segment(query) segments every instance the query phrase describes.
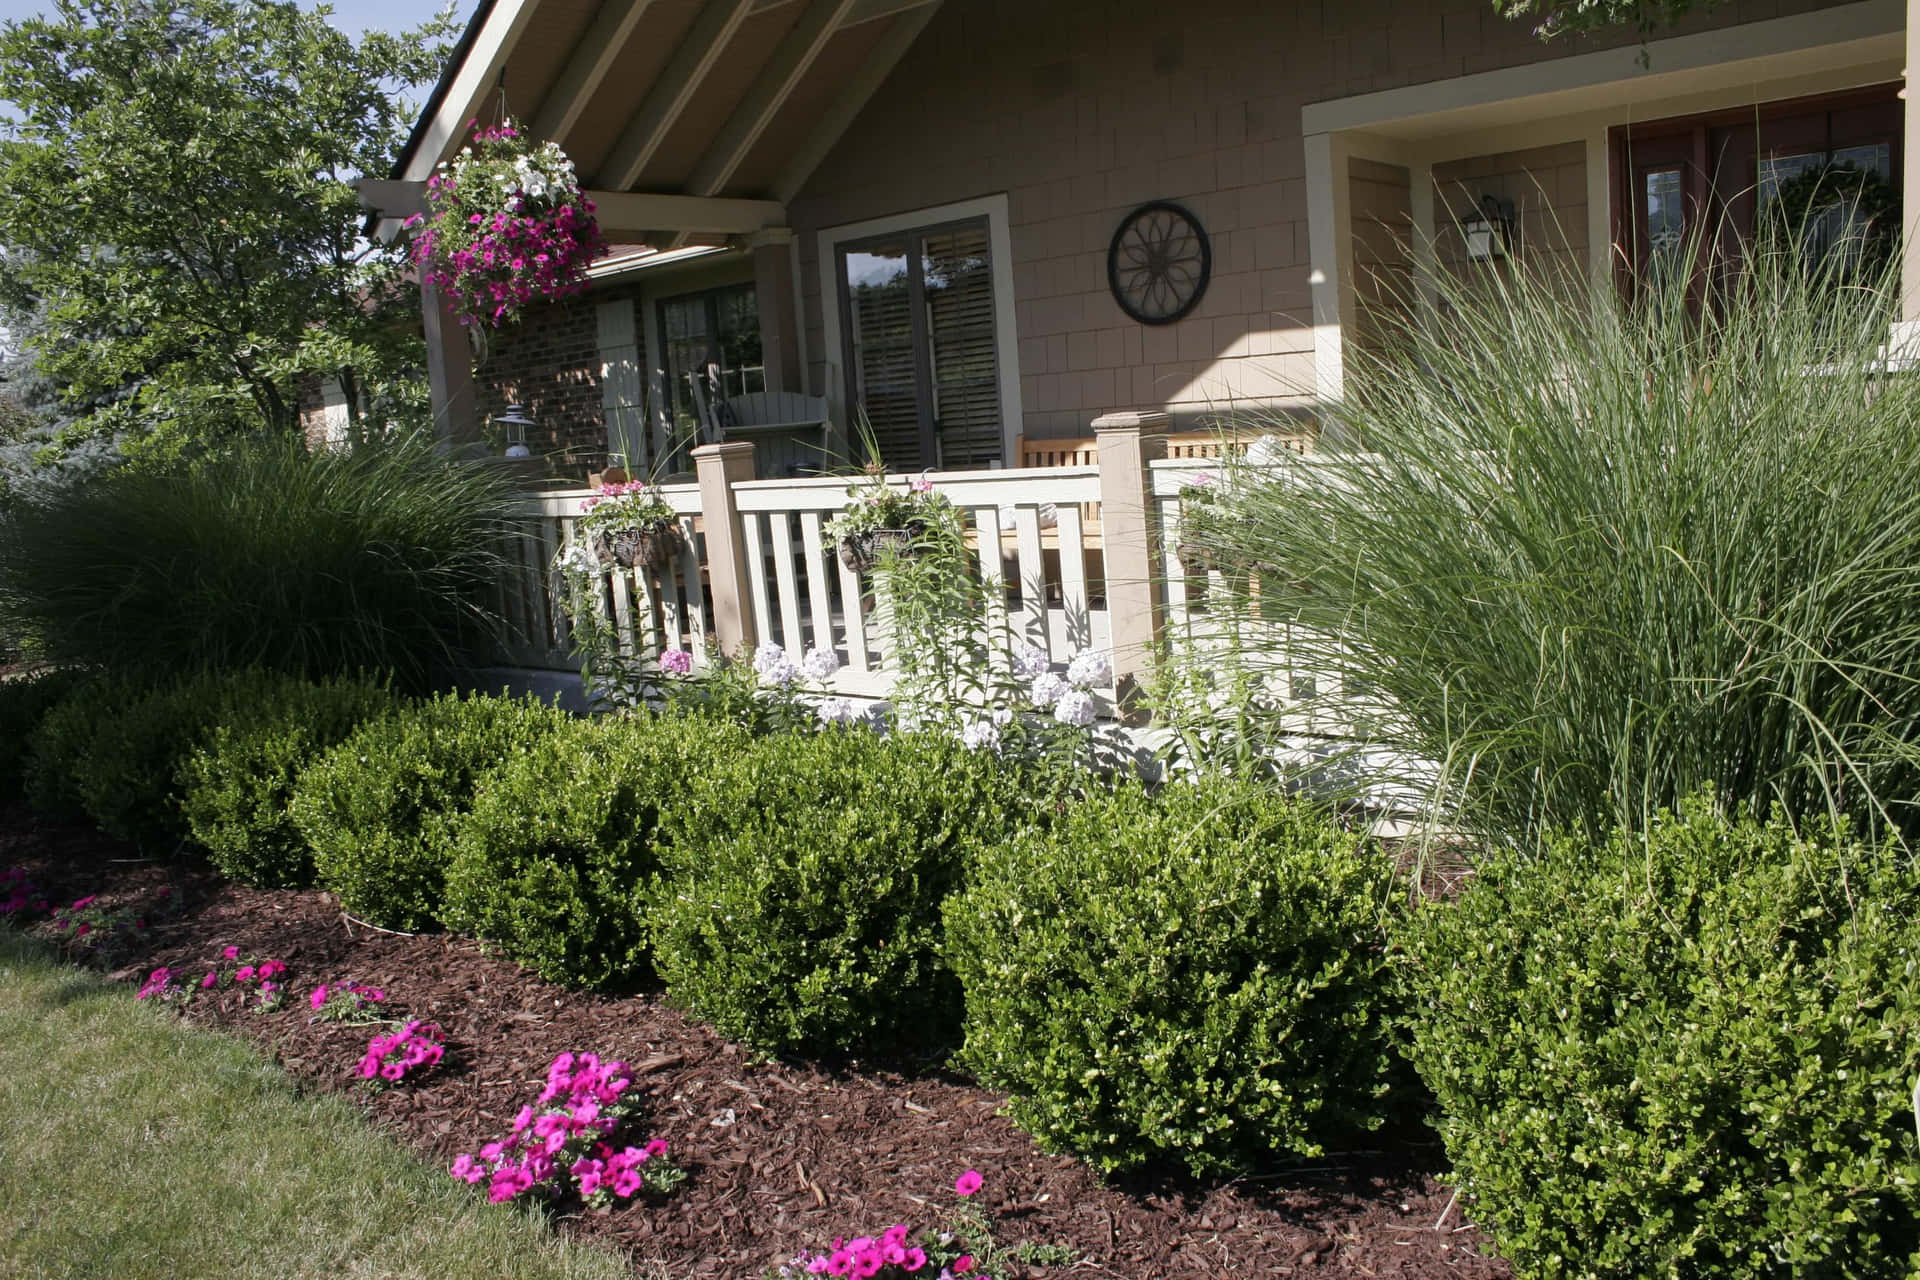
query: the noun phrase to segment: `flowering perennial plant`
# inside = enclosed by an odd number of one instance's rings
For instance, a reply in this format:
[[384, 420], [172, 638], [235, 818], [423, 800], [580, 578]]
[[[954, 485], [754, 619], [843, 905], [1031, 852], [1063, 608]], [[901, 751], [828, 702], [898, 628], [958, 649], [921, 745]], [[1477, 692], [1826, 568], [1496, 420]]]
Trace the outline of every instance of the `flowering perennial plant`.
[[21, 867], [13, 867], [0, 874], [0, 919], [21, 920], [46, 912], [50, 903], [28, 878], [26, 872]]
[[427, 180], [429, 213], [408, 219], [408, 226], [421, 228], [413, 241], [414, 262], [468, 324], [477, 321], [495, 327], [514, 321], [529, 302], [575, 295], [585, 289], [587, 265], [607, 251], [590, 202], [581, 192], [571, 160], [552, 141], [533, 146], [511, 120], [489, 129], [475, 126], [471, 142]]
[[358, 1075], [372, 1088], [377, 1089], [404, 1082], [409, 1075], [439, 1064], [444, 1056], [443, 1034], [438, 1024], [410, 1020], [396, 1025], [389, 1034], [372, 1038], [358, 1066]]
[[[886, 549], [876, 542], [876, 534], [895, 531], [905, 534], [912, 544], [924, 543], [942, 547], [960, 547], [964, 533], [962, 513], [943, 495], [935, 491], [932, 480], [923, 474], [904, 487], [890, 484], [883, 465], [870, 463], [862, 480], [849, 487], [843, 512], [825, 525], [825, 534], [839, 545], [842, 558], [850, 569], [860, 573], [886, 558]], [[896, 552], [906, 549], [894, 544], [891, 549]]]
[[164, 886], [157, 890], [153, 912], [134, 906], [109, 907], [100, 903], [96, 895], [86, 895], [65, 908], [54, 907], [50, 912], [49, 923], [58, 942], [71, 951], [105, 958], [131, 948], [147, 935], [150, 914], [167, 910], [173, 903], [170, 887]]
[[379, 1007], [387, 998], [384, 990], [363, 984], [345, 981], [319, 985], [309, 994], [308, 1003], [315, 1020], [362, 1025], [370, 1025], [383, 1021]]
[[[199, 990], [212, 993], [224, 989], [246, 991], [252, 996], [251, 1006], [257, 1014], [266, 1014], [278, 1010], [284, 1002], [286, 964], [274, 959], [259, 960], [251, 956], [243, 956], [238, 946], [228, 945], [223, 948], [219, 963], [208, 970], [198, 983]], [[191, 999], [193, 992], [189, 990], [186, 998]]]
[[581, 504], [583, 515], [580, 525], [582, 532], [590, 536], [672, 525], [677, 515], [656, 487], [641, 481], [628, 481], [614, 484], [601, 484], [597, 495], [584, 499]]
[[916, 1239], [905, 1225], [895, 1224], [878, 1235], [836, 1240], [830, 1252], [803, 1253], [768, 1273], [768, 1280], [796, 1280], [809, 1275], [853, 1277], [857, 1280], [897, 1280], [912, 1275], [934, 1280], [992, 1280], [988, 1268], [998, 1271], [1010, 1262], [1045, 1265], [1066, 1264], [1076, 1260], [1070, 1248], [1026, 1242], [1006, 1249], [996, 1243], [988, 1219], [972, 1198], [984, 1185], [983, 1175], [969, 1168], [956, 1179], [952, 1189], [961, 1200], [942, 1229], [923, 1233]]
[[590, 1206], [604, 1211], [643, 1192], [666, 1193], [685, 1181], [685, 1173], [667, 1157], [666, 1142], [656, 1138], [640, 1146], [617, 1146], [623, 1126], [637, 1108], [626, 1098], [631, 1082], [622, 1061], [601, 1062], [594, 1054], [561, 1053], [551, 1065], [536, 1106], [522, 1107], [506, 1137], [484, 1145], [477, 1156], [463, 1153], [451, 1164], [451, 1175], [471, 1184], [488, 1183], [490, 1202], [503, 1203], [529, 1194], [556, 1200], [571, 1188]]

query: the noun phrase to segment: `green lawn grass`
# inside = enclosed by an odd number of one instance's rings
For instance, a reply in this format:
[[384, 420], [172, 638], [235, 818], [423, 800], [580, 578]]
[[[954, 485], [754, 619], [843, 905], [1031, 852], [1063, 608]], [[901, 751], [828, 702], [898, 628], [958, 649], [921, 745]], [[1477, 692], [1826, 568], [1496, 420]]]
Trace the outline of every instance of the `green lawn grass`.
[[434, 1277], [591, 1280], [632, 1274], [622, 1258], [557, 1238], [531, 1213], [487, 1205], [468, 1187], [408, 1155], [339, 1097], [298, 1095], [284, 1075], [242, 1042], [187, 1025], [165, 1009], [142, 1006], [128, 988], [58, 962], [30, 942], [0, 927], [0, 1276], [180, 1280], [196, 1277], [325, 1278]]

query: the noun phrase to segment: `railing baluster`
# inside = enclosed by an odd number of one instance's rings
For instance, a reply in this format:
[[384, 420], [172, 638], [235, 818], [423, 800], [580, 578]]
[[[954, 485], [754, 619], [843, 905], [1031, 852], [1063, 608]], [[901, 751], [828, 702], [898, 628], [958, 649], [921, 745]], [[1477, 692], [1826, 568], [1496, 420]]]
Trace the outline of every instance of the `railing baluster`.
[[823, 548], [822, 521], [819, 513], [809, 511], [801, 514], [800, 519], [811, 615], [814, 646], [832, 652], [835, 647], [831, 621], [831, 599]]
[[805, 639], [799, 607], [789, 515], [785, 513], [774, 513], [768, 517], [780, 608], [781, 644], [790, 654], [799, 655], [805, 648]]
[[701, 547], [695, 536], [693, 517], [682, 517], [679, 522], [682, 534], [682, 549], [678, 557], [678, 565], [684, 589], [688, 629], [689, 650], [696, 662], [704, 664], [709, 661], [707, 638], [708, 623], [703, 591]]
[[[742, 513], [741, 520], [745, 533], [745, 548], [756, 634], [764, 641], [773, 639], [773, 629], [766, 572], [766, 561], [763, 531], [763, 516], [753, 513]], [[764, 518], [771, 521], [771, 515]]]
[[1053, 653], [1047, 626], [1047, 589], [1038, 508], [1023, 503], [1015, 508], [1014, 519], [1017, 538], [1021, 607], [1020, 629], [1027, 641], [1056, 657], [1067, 656]]
[[1091, 611], [1089, 607], [1086, 574], [1086, 551], [1081, 512], [1077, 504], [1060, 504], [1058, 508], [1057, 534], [1059, 546], [1065, 638], [1072, 649], [1083, 650], [1093, 646]]
[[864, 588], [861, 578], [840, 560], [836, 549], [834, 557], [840, 583], [848, 666], [853, 672], [865, 674], [871, 669], [864, 610]]

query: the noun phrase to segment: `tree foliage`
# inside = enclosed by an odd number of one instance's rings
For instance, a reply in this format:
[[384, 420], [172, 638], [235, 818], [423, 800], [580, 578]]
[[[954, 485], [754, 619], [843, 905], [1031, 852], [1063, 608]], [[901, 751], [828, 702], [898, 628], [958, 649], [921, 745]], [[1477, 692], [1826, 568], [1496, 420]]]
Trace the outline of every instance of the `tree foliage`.
[[294, 427], [301, 374], [333, 375], [390, 418], [419, 399], [417, 297], [398, 282], [399, 255], [359, 238], [361, 213], [350, 179], [386, 170], [412, 111], [388, 89], [421, 85], [438, 73], [452, 19], [446, 14], [414, 33], [347, 36], [327, 24], [328, 11], [263, 0], [61, 0], [48, 17], [0, 25], [0, 98], [13, 109], [0, 134], [0, 308], [36, 317], [26, 349], [69, 406], [85, 406], [68, 428], [69, 437], [123, 432], [167, 445]]
[[1536, 32], [1544, 38], [1620, 26], [1631, 25], [1643, 35], [1677, 21], [1695, 8], [1712, 9], [1720, 0], [1493, 0], [1493, 7], [1501, 16], [1516, 20], [1536, 20]]

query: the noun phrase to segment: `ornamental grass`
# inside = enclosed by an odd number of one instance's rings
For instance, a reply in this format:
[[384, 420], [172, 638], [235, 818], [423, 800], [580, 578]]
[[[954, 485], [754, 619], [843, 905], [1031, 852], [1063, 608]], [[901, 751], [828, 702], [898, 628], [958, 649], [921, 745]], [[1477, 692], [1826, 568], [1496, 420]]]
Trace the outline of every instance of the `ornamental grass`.
[[1920, 472], [1906, 463], [1920, 432], [1920, 378], [1888, 366], [1885, 350], [1900, 298], [1900, 263], [1865, 268], [1844, 246], [1813, 262], [1780, 237], [1741, 262], [1692, 275], [1683, 256], [1630, 297], [1521, 262], [1435, 277], [1431, 308], [1409, 296], [1380, 351], [1355, 351], [1339, 420], [1316, 457], [1229, 468], [1221, 493], [1191, 516], [1187, 541], [1212, 556], [1266, 663], [1311, 671], [1378, 704], [1378, 739], [1423, 764], [1408, 774], [1445, 820], [1502, 841], [1529, 844], [1551, 829], [1637, 828], [1703, 786], [1726, 808], [1741, 803], [1795, 817], [1851, 815], [1858, 830], [1914, 831], [1920, 679]]

